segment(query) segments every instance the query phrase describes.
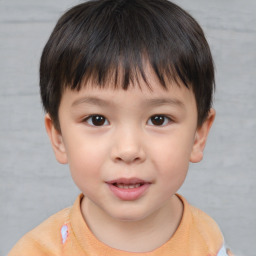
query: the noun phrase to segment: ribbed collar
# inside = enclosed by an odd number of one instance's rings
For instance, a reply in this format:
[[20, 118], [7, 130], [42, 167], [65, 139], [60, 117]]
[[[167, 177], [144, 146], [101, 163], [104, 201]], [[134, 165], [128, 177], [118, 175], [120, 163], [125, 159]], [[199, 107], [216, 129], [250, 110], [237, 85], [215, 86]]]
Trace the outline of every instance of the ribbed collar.
[[179, 256], [188, 255], [187, 252], [184, 252], [184, 247], [186, 247], [189, 236], [189, 229], [191, 222], [191, 214], [189, 206], [185, 198], [180, 195], [177, 195], [182, 202], [184, 207], [183, 210], [183, 215], [179, 226], [174, 234], [169, 241], [160, 247], [150, 252], [144, 253], [133, 253], [119, 250], [112, 248], [101, 242], [96, 238], [90, 230], [85, 221], [82, 215], [80, 206], [83, 195], [81, 194], [76, 200], [71, 210], [70, 214], [71, 226], [73, 230], [75, 237], [86, 255], [91, 256], [101, 256], [105, 255], [118, 256], [139, 256], [143, 255], [148, 256], [166, 255], [171, 256]]

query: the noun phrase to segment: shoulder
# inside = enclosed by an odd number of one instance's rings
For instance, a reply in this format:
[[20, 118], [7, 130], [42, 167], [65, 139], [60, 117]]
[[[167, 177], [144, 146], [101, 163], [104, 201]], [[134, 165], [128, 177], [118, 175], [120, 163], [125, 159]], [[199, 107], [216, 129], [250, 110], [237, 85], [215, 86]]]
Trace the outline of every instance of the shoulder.
[[202, 235], [206, 240], [210, 240], [219, 241], [219, 243], [223, 243], [223, 236], [221, 231], [218, 225], [214, 219], [207, 214], [201, 210], [193, 206], [189, 205], [190, 210], [192, 218], [193, 224], [193, 225], [196, 229], [198, 233]]
[[207, 214], [201, 210], [189, 204], [183, 196], [179, 196], [183, 202], [185, 211], [186, 211], [186, 216], [189, 221], [189, 232], [190, 242], [191, 248], [196, 248], [197, 245], [207, 251], [208, 255], [218, 255], [218, 253], [224, 245], [224, 239], [221, 231], [218, 225], [214, 219]]
[[13, 248], [7, 256], [15, 256], [19, 255], [20, 256], [24, 255], [28, 256], [33, 255], [41, 256], [46, 255], [48, 256], [57, 254], [58, 250], [58, 245], [61, 244], [61, 229], [64, 224], [69, 225], [70, 208], [67, 208], [53, 215], [43, 222], [38, 226], [23, 236]]

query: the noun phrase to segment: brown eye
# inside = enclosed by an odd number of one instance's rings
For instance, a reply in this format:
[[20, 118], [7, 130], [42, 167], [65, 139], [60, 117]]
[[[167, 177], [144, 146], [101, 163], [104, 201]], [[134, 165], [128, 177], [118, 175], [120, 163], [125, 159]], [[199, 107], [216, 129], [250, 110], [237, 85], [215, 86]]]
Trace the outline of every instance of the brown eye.
[[104, 126], [109, 124], [108, 120], [105, 117], [101, 115], [91, 115], [93, 116], [89, 116], [86, 120], [87, 123], [92, 126]]
[[148, 122], [149, 125], [158, 126], [162, 126], [166, 125], [170, 122], [170, 118], [167, 117], [163, 115], [155, 115], [151, 117]]

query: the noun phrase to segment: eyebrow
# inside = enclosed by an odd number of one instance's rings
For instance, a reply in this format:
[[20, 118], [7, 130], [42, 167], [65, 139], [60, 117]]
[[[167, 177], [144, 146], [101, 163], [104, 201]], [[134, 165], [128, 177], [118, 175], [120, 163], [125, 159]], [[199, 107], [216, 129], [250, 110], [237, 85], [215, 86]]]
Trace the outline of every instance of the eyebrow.
[[176, 105], [180, 107], [184, 107], [186, 105], [183, 102], [178, 99], [174, 98], [157, 98], [155, 99], [149, 99], [145, 100], [145, 105], [161, 106], [162, 105]]
[[[143, 103], [144, 106], [156, 106], [154, 107], [165, 105], [175, 105], [179, 107], [184, 107], [185, 105], [183, 102], [178, 99], [174, 98], [153, 98], [151, 99], [145, 99], [145, 101]], [[112, 105], [112, 101], [110, 101], [102, 99], [95, 97], [83, 97], [85, 98], [78, 99], [73, 102], [72, 105], [73, 106], [79, 105], [84, 103], [87, 104], [96, 105], [104, 107], [111, 105]]]
[[97, 105], [102, 106], [106, 106], [111, 104], [107, 101], [106, 100], [95, 97], [85, 97], [80, 99], [79, 99], [73, 102], [72, 105], [73, 106], [79, 105], [84, 103], [87, 104]]

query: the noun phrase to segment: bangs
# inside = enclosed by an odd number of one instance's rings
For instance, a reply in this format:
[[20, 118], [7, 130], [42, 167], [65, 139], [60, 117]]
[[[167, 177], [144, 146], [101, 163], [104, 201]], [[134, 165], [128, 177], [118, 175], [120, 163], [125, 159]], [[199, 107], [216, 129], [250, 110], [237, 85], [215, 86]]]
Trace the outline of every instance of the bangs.
[[[68, 12], [66, 16], [59, 21], [62, 25], [61, 27], [56, 26], [55, 37], [56, 50], [52, 55], [56, 60], [56, 65], [52, 67], [52, 72], [59, 77], [62, 84], [71, 88], [79, 90], [84, 81], [91, 80], [96, 84], [100, 86], [109, 85], [110, 76], [113, 87], [121, 86], [124, 90], [140, 76], [146, 81], [143, 62], [148, 61], [163, 87], [166, 88], [169, 80], [182, 81], [187, 87], [193, 80], [190, 75], [198, 71], [192, 70], [191, 67], [199, 66], [199, 63], [190, 64], [197, 58], [190, 59], [197, 51], [194, 37], [197, 32], [191, 33], [192, 24], [191, 26], [188, 21], [187, 27], [184, 26], [184, 20], [179, 16], [180, 8], [174, 5], [169, 7], [176, 9], [171, 11], [175, 17], [170, 17], [170, 11], [166, 7], [159, 4], [155, 5], [154, 2], [148, 1], [147, 5], [147, 9], [143, 8], [144, 1], [102, 1], [97, 4], [95, 3], [85, 7], [81, 4]], [[190, 17], [189, 17], [194, 24], [196, 22]], [[161, 17], [157, 14], [161, 12]]]
[[200, 124], [206, 117], [210, 108], [214, 86], [214, 71], [213, 62], [210, 50], [201, 28], [191, 16], [175, 4], [165, 0], [102, 0], [100, 1], [90, 1], [73, 7], [60, 18], [51, 35], [42, 53], [40, 69], [40, 80], [41, 96], [45, 110], [57, 118], [57, 112], [63, 90], [67, 88], [74, 90], [80, 90], [81, 86], [86, 86], [86, 81], [91, 80], [95, 86], [104, 87], [109, 86], [126, 90], [142, 77], [150, 88], [150, 81], [147, 81], [145, 66], [149, 64], [163, 88], [167, 89], [171, 81], [175, 81], [177, 85], [183, 84], [194, 91], [197, 104]]

